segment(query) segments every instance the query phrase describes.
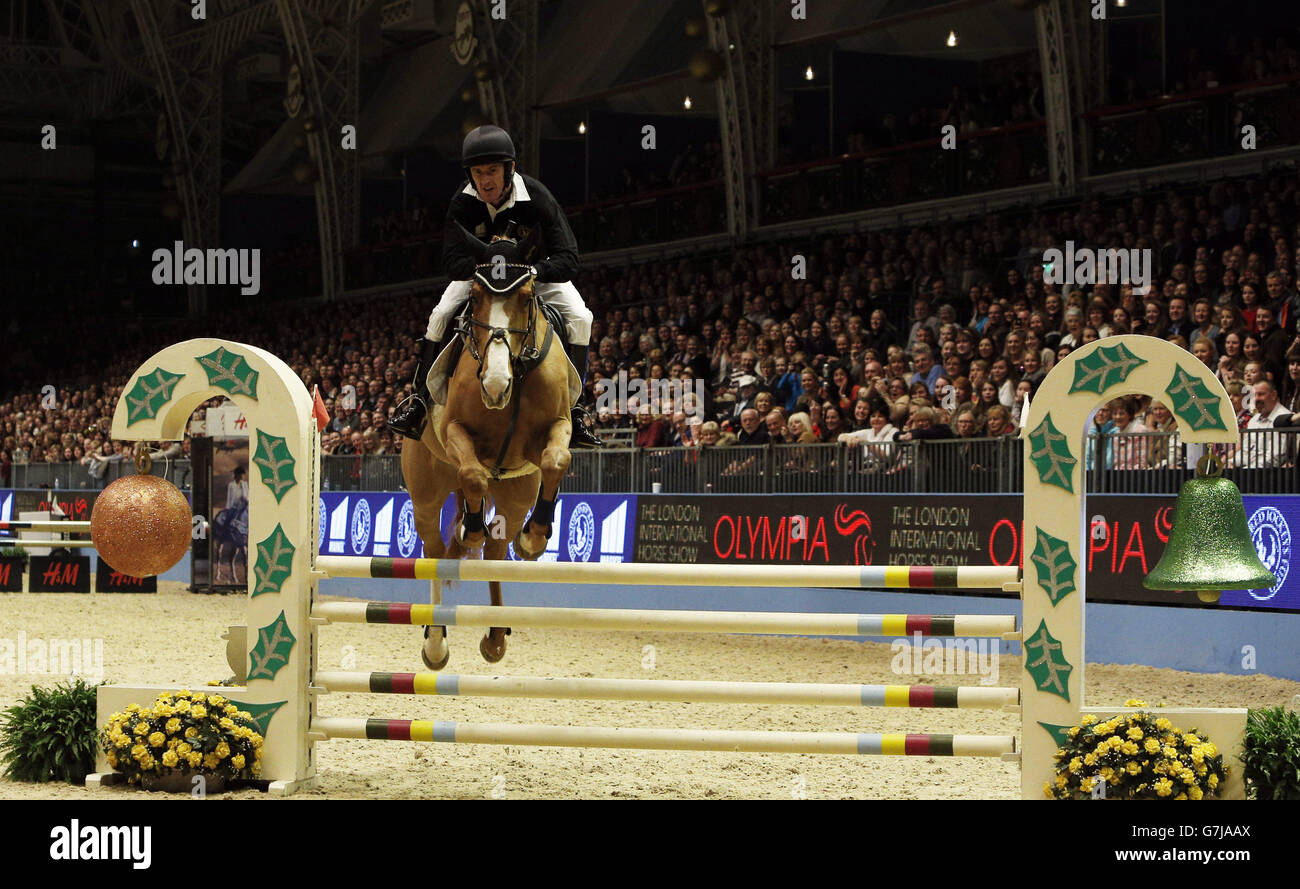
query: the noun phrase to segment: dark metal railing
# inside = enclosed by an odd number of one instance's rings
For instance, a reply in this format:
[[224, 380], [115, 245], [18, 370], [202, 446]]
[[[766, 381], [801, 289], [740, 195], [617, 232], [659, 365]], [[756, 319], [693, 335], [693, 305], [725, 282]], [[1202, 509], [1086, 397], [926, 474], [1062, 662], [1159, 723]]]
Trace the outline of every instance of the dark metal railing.
[[1007, 188], [1048, 181], [1048, 163], [1043, 121], [1033, 121], [958, 135], [955, 148], [945, 150], [937, 138], [780, 167], [757, 172], [762, 225], [829, 214], [882, 207]]
[[1240, 153], [1242, 136], [1237, 118], [1254, 126], [1258, 145], [1274, 147], [1297, 144], [1300, 134], [1294, 124], [1293, 107], [1300, 76], [1287, 75], [1256, 82], [1230, 85], [1126, 104], [1096, 108], [1086, 112], [1090, 174], [1100, 174]]
[[[689, 448], [608, 448], [574, 452], [564, 491], [588, 493], [1018, 493], [1023, 490], [1023, 440], [1014, 436], [844, 445], [835, 443]], [[1176, 432], [1090, 436], [1084, 458], [1089, 493], [1175, 494], [1192, 474], [1201, 448], [1181, 442]], [[1242, 431], [1240, 444], [1212, 448], [1224, 463], [1227, 475], [1245, 493], [1300, 493], [1300, 475], [1297, 471], [1300, 431], [1263, 429]], [[400, 455], [322, 456], [321, 488], [334, 491], [403, 491]], [[133, 463], [108, 463], [103, 480], [93, 478], [81, 463], [13, 464], [8, 488], [97, 489], [125, 474], [135, 473]], [[155, 462], [151, 472], [187, 489], [192, 476], [188, 459]]]

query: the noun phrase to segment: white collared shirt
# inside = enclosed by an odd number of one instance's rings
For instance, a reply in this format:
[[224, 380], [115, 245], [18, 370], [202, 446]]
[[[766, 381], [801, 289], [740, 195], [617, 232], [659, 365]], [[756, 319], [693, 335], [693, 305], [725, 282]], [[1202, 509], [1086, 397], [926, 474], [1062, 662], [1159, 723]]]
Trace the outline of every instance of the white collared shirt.
[[[1247, 467], [1262, 468], [1280, 466], [1288, 458], [1290, 437], [1284, 439], [1281, 433], [1255, 431], [1243, 437], [1243, 459], [1240, 464]], [[1256, 408], [1247, 424], [1247, 430], [1265, 430], [1274, 428], [1274, 422], [1279, 416], [1289, 413], [1280, 401], [1269, 414], [1264, 415]]]
[[510, 194], [508, 199], [499, 207], [494, 207], [491, 203], [484, 201], [475, 188], [472, 179], [463, 190], [463, 193], [471, 195], [483, 202], [487, 209], [490, 219], [494, 221], [498, 214], [513, 206], [518, 201], [527, 201], [531, 199], [523, 179], [519, 173], [515, 172], [512, 177]]

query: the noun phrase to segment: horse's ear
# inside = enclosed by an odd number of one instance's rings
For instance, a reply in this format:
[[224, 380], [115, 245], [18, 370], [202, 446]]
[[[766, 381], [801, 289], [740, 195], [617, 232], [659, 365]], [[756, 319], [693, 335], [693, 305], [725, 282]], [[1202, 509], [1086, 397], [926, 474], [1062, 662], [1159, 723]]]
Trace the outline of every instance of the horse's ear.
[[540, 231], [539, 227], [534, 227], [529, 230], [527, 235], [523, 240], [519, 242], [519, 255], [523, 257], [529, 256], [534, 248], [538, 247], [540, 243]]
[[485, 254], [487, 247], [480, 239], [458, 222], [453, 223], [461, 234], [469, 250], [474, 257], [481, 260]]

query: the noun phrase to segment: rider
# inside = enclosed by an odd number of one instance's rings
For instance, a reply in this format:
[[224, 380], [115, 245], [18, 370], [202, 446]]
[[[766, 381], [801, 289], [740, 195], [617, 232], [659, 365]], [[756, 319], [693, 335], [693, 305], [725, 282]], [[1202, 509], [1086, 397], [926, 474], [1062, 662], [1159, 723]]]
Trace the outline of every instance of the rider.
[[[578, 268], [576, 241], [561, 208], [547, 188], [537, 180], [515, 171], [515, 150], [509, 135], [501, 128], [487, 124], [471, 131], [463, 140], [462, 161], [468, 180], [451, 199], [446, 218], [443, 259], [444, 272], [452, 279], [430, 316], [415, 374], [414, 391], [389, 421], [389, 428], [409, 438], [420, 438], [430, 399], [426, 386], [427, 373], [440, 353], [452, 342], [458, 333], [451, 322], [470, 295], [475, 260], [460, 235], [457, 224], [485, 241], [505, 232], [510, 222], [518, 226], [521, 242], [534, 230], [539, 242], [526, 260], [534, 264], [536, 296], [558, 308], [566, 321], [569, 359], [585, 381], [592, 316], [571, 281]], [[584, 409], [574, 406], [570, 448], [601, 448], [603, 443], [586, 428]]]

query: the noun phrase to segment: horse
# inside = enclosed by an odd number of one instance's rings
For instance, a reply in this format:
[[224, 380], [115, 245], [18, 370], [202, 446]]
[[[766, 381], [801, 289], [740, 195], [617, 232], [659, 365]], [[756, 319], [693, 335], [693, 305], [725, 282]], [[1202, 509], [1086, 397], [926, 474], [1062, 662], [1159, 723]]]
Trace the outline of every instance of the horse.
[[[519, 261], [526, 252], [512, 236], [496, 238], [488, 245], [461, 228], [465, 241], [478, 260], [468, 303], [458, 322], [458, 341], [436, 360], [428, 376], [434, 403], [420, 441], [405, 443], [402, 452], [403, 475], [412, 498], [416, 529], [425, 543], [427, 556], [456, 558], [481, 548], [484, 558], [504, 559], [511, 541], [517, 556], [532, 561], [541, 555], [551, 534], [556, 495], [570, 464], [571, 405], [582, 384], [557, 340], [556, 328], [534, 293], [532, 268]], [[421, 656], [429, 669], [440, 669], [449, 658], [444, 627], [428, 632]], [[509, 628], [492, 627], [480, 643], [480, 652], [488, 662], [498, 662], [504, 655]], [[442, 540], [439, 517], [448, 492], [457, 491], [456, 529], [450, 546]], [[496, 515], [490, 534], [484, 520], [487, 499], [493, 499]], [[502, 605], [499, 582], [489, 584], [492, 605]], [[435, 585], [435, 605], [441, 596]]]

